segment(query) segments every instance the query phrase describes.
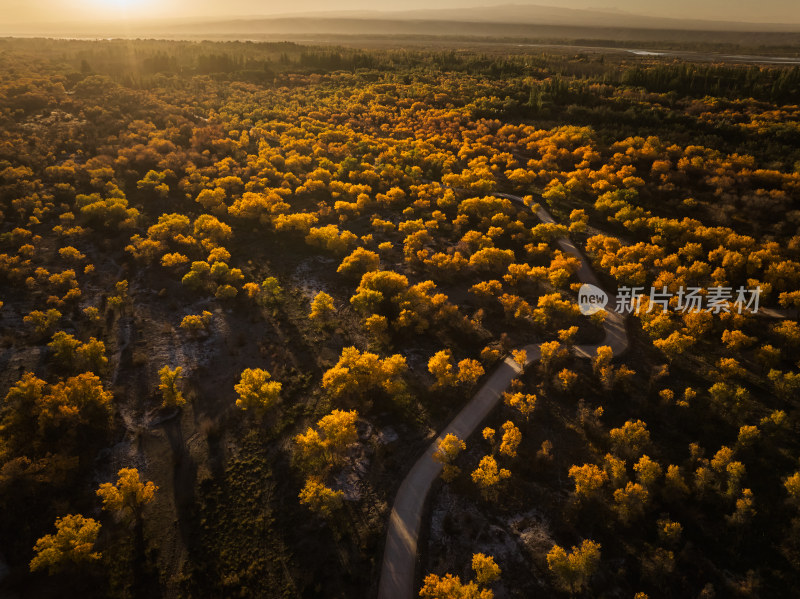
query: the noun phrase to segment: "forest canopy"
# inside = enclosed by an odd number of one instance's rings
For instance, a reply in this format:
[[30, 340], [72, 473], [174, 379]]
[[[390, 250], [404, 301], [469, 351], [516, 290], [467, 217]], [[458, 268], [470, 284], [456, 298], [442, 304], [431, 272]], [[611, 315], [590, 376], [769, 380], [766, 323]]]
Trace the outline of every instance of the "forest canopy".
[[[364, 596], [374, 591], [392, 500], [410, 467], [494, 371], [513, 367], [516, 376], [474, 435], [443, 435], [432, 452], [443, 482], [434, 485], [420, 548], [421, 596], [703, 596], [780, 596], [800, 585], [800, 447], [797, 435], [800, 380], [800, 69], [520, 48], [367, 49], [287, 43], [0, 39], [0, 493], [0, 564], [10, 567], [0, 589], [51, 598], [67, 587], [84, 596]], [[628, 351], [618, 356], [604, 341], [603, 315], [581, 315], [576, 298], [588, 266], [606, 290], [653, 289], [676, 297], [680, 290], [759, 289], [761, 309], [680, 310], [676, 301], [656, 310], [646, 291], [624, 327]]]

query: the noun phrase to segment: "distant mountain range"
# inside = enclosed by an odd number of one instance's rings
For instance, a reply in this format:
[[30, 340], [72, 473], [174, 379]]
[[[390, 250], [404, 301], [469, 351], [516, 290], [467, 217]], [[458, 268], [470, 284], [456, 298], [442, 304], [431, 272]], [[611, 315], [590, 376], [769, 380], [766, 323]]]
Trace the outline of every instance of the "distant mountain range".
[[618, 10], [603, 10], [575, 9], [552, 6], [521, 4], [503, 4], [483, 7], [475, 7], [394, 11], [328, 11], [312, 13], [288, 13], [272, 15], [268, 18], [343, 19], [375, 20], [472, 22], [571, 26], [587, 27], [615, 27], [632, 28], [743, 31], [800, 31], [800, 15], [796, 18], [794, 23], [745, 23], [740, 21], [685, 19], [647, 16]]
[[745, 42], [746, 32], [776, 32], [781, 39], [780, 44], [797, 44], [800, 40], [800, 23], [747, 23], [736, 21], [691, 20], [644, 16], [620, 11], [587, 10], [524, 4], [505, 4], [482, 7], [393, 11], [328, 11], [245, 16], [220, 19], [188, 17], [181, 19], [142, 20], [133, 22], [66, 22], [30, 25], [0, 25], [0, 35], [110, 36], [201, 37], [234, 39], [308, 35], [374, 35], [471, 36], [521, 38], [630, 40], [653, 39], [653, 30], [670, 32], [670, 36], [659, 38], [679, 41], [689, 35], [693, 40], [706, 41], [697, 32], [718, 32], [717, 41], [736, 44], [740, 41], [735, 34], [739, 32]]

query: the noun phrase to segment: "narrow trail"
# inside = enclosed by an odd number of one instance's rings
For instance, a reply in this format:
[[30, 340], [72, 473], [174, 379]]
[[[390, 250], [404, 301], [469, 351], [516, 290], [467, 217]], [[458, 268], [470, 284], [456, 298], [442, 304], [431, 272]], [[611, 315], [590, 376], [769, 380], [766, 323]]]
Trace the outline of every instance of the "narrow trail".
[[[426, 499], [432, 485], [442, 471], [442, 465], [433, 459], [439, 441], [449, 434], [454, 434], [465, 440], [498, 404], [502, 396], [522, 368], [508, 356], [496, 369], [459, 413], [440, 433], [414, 465], [401, 484], [392, 509], [386, 540], [378, 594], [378, 599], [412, 599], [415, 595], [414, 585], [418, 538]], [[624, 315], [606, 310], [604, 341], [596, 345], [584, 345], [573, 347], [575, 356], [588, 359], [595, 356], [598, 347], [605, 345], [610, 346], [615, 356], [623, 353], [629, 347]], [[556, 242], [564, 252], [579, 258], [581, 265], [577, 272], [579, 281], [601, 287], [582, 252], [568, 238], [560, 238]], [[530, 344], [523, 347], [527, 355], [526, 367], [540, 359], [540, 344]], [[551, 215], [540, 206], [535, 213], [542, 223], [555, 223]], [[495, 195], [525, 206], [521, 197], [496, 192]], [[610, 307], [616, 305], [615, 295], [607, 292]]]

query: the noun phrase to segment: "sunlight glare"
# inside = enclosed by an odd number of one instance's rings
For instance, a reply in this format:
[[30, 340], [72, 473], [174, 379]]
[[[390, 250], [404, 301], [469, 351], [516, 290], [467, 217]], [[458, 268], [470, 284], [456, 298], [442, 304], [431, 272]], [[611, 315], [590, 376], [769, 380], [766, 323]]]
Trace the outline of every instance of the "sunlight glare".
[[142, 18], [148, 16], [148, 9], [152, 8], [153, 0], [90, 0], [92, 10], [95, 11], [98, 17], [113, 18]]

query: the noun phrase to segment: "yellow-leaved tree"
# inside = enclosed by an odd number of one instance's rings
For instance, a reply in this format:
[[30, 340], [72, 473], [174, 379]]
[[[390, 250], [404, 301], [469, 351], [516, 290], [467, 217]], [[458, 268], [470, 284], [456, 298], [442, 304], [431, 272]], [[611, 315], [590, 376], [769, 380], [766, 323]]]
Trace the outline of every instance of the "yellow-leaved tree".
[[309, 427], [306, 432], [298, 435], [294, 439], [297, 449], [297, 458], [305, 471], [312, 471], [327, 468], [340, 462], [347, 447], [358, 440], [356, 425], [358, 418], [358, 411], [350, 411], [334, 410], [317, 422], [317, 429]]
[[437, 379], [433, 386], [433, 389], [451, 387], [458, 384], [468, 386], [474, 385], [485, 372], [483, 367], [477, 360], [469, 359], [460, 360], [455, 370], [451, 362], [452, 356], [451, 350], [440, 350], [429, 359], [428, 366], [428, 370]]
[[503, 431], [504, 431], [499, 449], [500, 453], [512, 458], [516, 457], [518, 447], [522, 439], [521, 431], [511, 421], [507, 421], [502, 426]]
[[159, 389], [162, 395], [163, 400], [162, 407], [179, 407], [185, 404], [186, 400], [182, 393], [181, 386], [183, 368], [179, 366], [173, 369], [165, 365], [158, 371], [159, 377]]
[[442, 477], [446, 482], [450, 482], [456, 478], [461, 470], [453, 463], [460, 452], [466, 449], [465, 443], [454, 434], [448, 434], [438, 442], [437, 449], [433, 455], [434, 459], [443, 465]]
[[403, 375], [408, 369], [405, 358], [398, 354], [381, 359], [377, 354], [366, 352], [360, 352], [356, 347], [348, 347], [343, 349], [340, 359], [334, 367], [324, 373], [322, 383], [323, 387], [334, 397], [350, 397], [356, 399], [363, 399], [367, 393], [376, 389], [381, 389], [394, 398], [406, 388]]
[[799, 471], [784, 479], [784, 486], [788, 494], [788, 500], [796, 506], [800, 506], [800, 471]]
[[323, 326], [330, 323], [335, 313], [335, 308], [333, 298], [325, 292], [321, 291], [312, 300], [309, 318]]
[[424, 580], [424, 584], [418, 595], [423, 599], [493, 599], [494, 595], [492, 591], [484, 587], [499, 579], [502, 570], [495, 562], [493, 557], [480, 553], [472, 555], [472, 568], [475, 574], [475, 581], [462, 582], [460, 577], [448, 573], [441, 577], [435, 574], [428, 574]]
[[527, 353], [525, 349], [521, 350], [512, 350], [511, 354], [513, 359], [521, 369], [524, 369], [527, 363]]
[[42, 569], [46, 569], [52, 574], [67, 566], [72, 566], [93, 561], [99, 560], [101, 556], [100, 552], [93, 551], [100, 529], [100, 523], [91, 518], [86, 518], [79, 514], [70, 514], [55, 520], [56, 533], [46, 535], [38, 539], [33, 547], [35, 554], [29, 565], [31, 572]]
[[431, 357], [428, 363], [428, 371], [437, 379], [433, 386], [435, 388], [448, 387], [454, 384], [456, 378], [451, 361], [451, 354], [450, 350], [440, 350]]
[[300, 503], [307, 506], [310, 510], [324, 517], [329, 517], [338, 509], [342, 506], [343, 498], [344, 495], [342, 491], [334, 490], [328, 487], [318, 479], [311, 477], [306, 482], [299, 495]]
[[478, 360], [470, 359], [466, 359], [459, 361], [458, 366], [457, 382], [462, 385], [469, 386], [476, 384], [480, 377], [484, 375], [485, 371], [483, 367]]
[[574, 595], [583, 590], [588, 584], [591, 578], [596, 571], [600, 561], [600, 544], [590, 540], [584, 540], [580, 547], [573, 547], [569, 553], [558, 545], [554, 545], [547, 555], [548, 566], [555, 579], [558, 587]]
[[504, 480], [511, 476], [510, 471], [504, 468], [499, 468], [494, 457], [489, 455], [482, 457], [478, 467], [471, 474], [471, 478], [479, 487], [484, 498], [488, 500], [496, 497], [499, 485]]
[[342, 491], [332, 489], [325, 484], [323, 480], [331, 467], [340, 464], [347, 448], [358, 440], [356, 425], [359, 414], [355, 411], [334, 410], [319, 420], [316, 428], [309, 427], [306, 432], [296, 436], [294, 440], [296, 447], [295, 461], [309, 475], [299, 495], [300, 503], [307, 506], [314, 512], [324, 517], [329, 517], [341, 507], [344, 495]]
[[575, 481], [575, 493], [576, 497], [584, 499], [591, 499], [599, 496], [605, 483], [608, 481], [608, 474], [598, 466], [588, 463], [581, 466], [573, 465], [569, 471], [569, 477]]
[[119, 470], [116, 485], [109, 482], [101, 484], [96, 493], [103, 500], [103, 509], [123, 513], [126, 517], [131, 517], [138, 521], [141, 519], [141, 511], [144, 506], [152, 501], [158, 488], [152, 481], [142, 482], [137, 468], [123, 468]]
[[372, 251], [359, 247], [347, 256], [343, 260], [337, 270], [338, 273], [353, 277], [361, 277], [364, 273], [378, 270], [380, 266], [380, 259], [378, 254]]
[[505, 392], [504, 395], [504, 400], [506, 404], [518, 410], [523, 417], [528, 421], [535, 408], [537, 400], [537, 396], [533, 394], [525, 394], [520, 392], [510, 393]]
[[650, 436], [645, 424], [642, 420], [630, 421], [624, 423], [622, 427], [612, 429], [609, 433], [610, 438], [613, 446], [618, 455], [629, 458], [639, 458], [650, 444]]
[[255, 410], [263, 412], [274, 406], [280, 399], [282, 384], [276, 381], [271, 381], [271, 375], [267, 370], [257, 368], [253, 369], [248, 368], [242, 372], [239, 383], [233, 386], [239, 397], [236, 401], [236, 406], [243, 410]]
[[211, 312], [205, 310], [200, 314], [193, 314], [187, 315], [181, 320], [180, 328], [192, 334], [196, 334], [207, 331], [213, 315]]

